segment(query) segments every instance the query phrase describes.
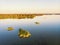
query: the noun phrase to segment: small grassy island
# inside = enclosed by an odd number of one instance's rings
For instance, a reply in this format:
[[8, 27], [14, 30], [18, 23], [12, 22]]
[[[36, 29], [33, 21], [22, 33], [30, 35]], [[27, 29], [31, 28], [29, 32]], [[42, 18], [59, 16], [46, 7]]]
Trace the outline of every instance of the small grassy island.
[[23, 29], [19, 29], [18, 36], [21, 38], [29, 38], [31, 36], [30, 32], [27, 31]]
[[35, 22], [35, 24], [41, 24], [39, 22]]
[[10, 31], [14, 30], [13, 27], [8, 27], [8, 29], [6, 30]]

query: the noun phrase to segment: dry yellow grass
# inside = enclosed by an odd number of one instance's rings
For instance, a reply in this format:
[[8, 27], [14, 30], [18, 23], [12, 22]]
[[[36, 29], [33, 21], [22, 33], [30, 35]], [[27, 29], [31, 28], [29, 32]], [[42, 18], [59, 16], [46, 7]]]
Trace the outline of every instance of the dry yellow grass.
[[0, 14], [0, 19], [20, 19], [27, 18], [31, 18], [31, 19], [35, 17], [36, 16], [41, 16], [43, 15], [35, 14]]

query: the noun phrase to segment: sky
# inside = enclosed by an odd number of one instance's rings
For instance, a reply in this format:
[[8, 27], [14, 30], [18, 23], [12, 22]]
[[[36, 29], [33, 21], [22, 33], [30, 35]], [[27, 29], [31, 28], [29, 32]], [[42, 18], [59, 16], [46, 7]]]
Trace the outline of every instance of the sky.
[[60, 0], [0, 0], [0, 15], [2, 13], [6, 14], [4, 13], [10, 13], [8, 14], [13, 13], [30, 13], [28, 14], [33, 13], [60, 13]]

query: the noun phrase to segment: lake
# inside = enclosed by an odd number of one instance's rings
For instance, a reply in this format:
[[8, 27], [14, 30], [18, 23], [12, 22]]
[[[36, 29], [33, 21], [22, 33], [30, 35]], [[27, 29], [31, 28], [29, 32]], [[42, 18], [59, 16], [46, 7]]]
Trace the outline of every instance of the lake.
[[[60, 15], [44, 15], [42, 16], [36, 16], [35, 18], [31, 19], [26, 19], [28, 18], [24, 19], [0, 19], [0, 45], [60, 45]], [[30, 32], [31, 34], [32, 35], [28, 38], [24, 38], [26, 39], [19, 38], [18, 34], [19, 28], [25, 29], [26, 30]], [[8, 27], [12, 27], [15, 29], [11, 31], [9, 31], [7, 29]], [[39, 22], [39, 24], [35, 24], [35, 22]]]

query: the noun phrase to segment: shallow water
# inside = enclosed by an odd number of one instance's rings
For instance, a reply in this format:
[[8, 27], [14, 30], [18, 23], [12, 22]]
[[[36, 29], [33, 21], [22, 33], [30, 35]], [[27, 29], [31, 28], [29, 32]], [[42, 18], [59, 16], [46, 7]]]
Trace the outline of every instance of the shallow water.
[[[36, 16], [35, 18], [31, 19], [0, 19], [0, 45], [60, 45], [60, 15], [46, 15], [42, 16]], [[30, 38], [22, 39], [18, 37], [18, 33], [19, 29], [20, 28], [24, 29], [30, 32], [31, 33], [31, 37]], [[15, 29], [11, 31], [9, 31], [7, 29], [8, 27], [12, 27]], [[41, 24], [36, 24], [33, 22], [38, 22]]]

